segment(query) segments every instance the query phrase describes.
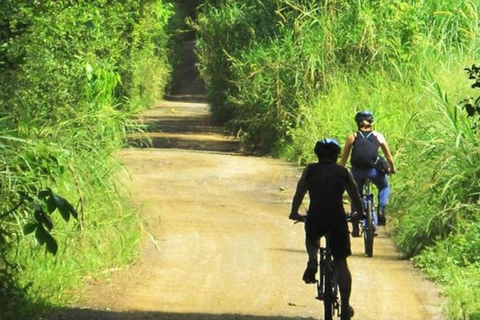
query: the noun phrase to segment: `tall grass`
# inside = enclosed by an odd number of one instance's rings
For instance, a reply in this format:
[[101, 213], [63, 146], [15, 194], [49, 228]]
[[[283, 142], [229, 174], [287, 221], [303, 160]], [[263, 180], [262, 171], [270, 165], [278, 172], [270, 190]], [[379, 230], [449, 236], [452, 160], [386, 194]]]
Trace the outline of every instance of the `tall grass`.
[[[210, 47], [211, 38], [203, 42], [201, 67], [212, 72], [228, 74], [222, 81], [230, 87], [223, 100], [233, 108], [231, 123], [250, 150], [260, 149], [302, 163], [313, 161], [312, 145], [319, 137], [332, 136], [342, 141], [348, 134], [356, 129], [353, 117], [358, 110], [371, 109], [376, 116], [376, 129], [385, 134], [398, 164], [398, 174], [391, 177], [393, 195], [389, 209], [395, 242], [405, 257], [412, 258], [430, 276], [444, 286], [449, 299], [446, 311], [452, 319], [477, 319], [480, 311], [478, 286], [468, 286], [467, 277], [477, 284], [480, 267], [476, 253], [480, 244], [477, 233], [480, 184], [478, 165], [480, 155], [478, 149], [479, 133], [471, 129], [473, 124], [458, 103], [473, 94], [463, 68], [472, 64], [479, 53], [480, 27], [478, 21], [480, 6], [476, 1], [403, 1], [397, 0], [367, 1], [327, 1], [313, 2], [286, 0], [270, 0], [271, 7], [276, 5], [273, 33], [256, 42], [246, 45], [233, 39], [222, 53]], [[222, 26], [228, 25], [221, 17], [228, 16], [233, 4], [223, 0], [213, 15], [207, 9], [200, 25], [200, 40], [210, 19]], [[223, 68], [209, 70], [212, 59], [224, 59]], [[222, 39], [222, 34], [205, 30], [207, 36]], [[257, 22], [249, 20], [251, 33], [255, 34]], [[256, 6], [233, 9], [256, 11]], [[207, 85], [219, 87], [207, 77]]]
[[33, 235], [23, 236], [22, 227], [31, 217], [30, 209], [22, 209], [0, 220], [1, 240], [5, 240], [0, 249], [0, 307], [4, 319], [25, 319], [42, 312], [44, 308], [61, 305], [73, 300], [85, 277], [98, 277], [100, 270], [122, 266], [134, 259], [140, 235], [137, 218], [127, 204], [119, 182], [121, 175], [114, 153], [123, 146], [127, 131], [134, 128], [131, 119], [133, 115], [161, 97], [168, 82], [171, 69], [169, 62], [174, 7], [170, 3], [160, 0], [108, 2], [102, 1], [77, 2], [74, 6], [70, 0], [49, 2], [15, 1], [7, 0], [0, 3], [0, 133], [0, 212], [6, 212], [17, 200], [17, 190], [33, 195], [43, 188], [49, 187], [69, 200], [79, 212], [79, 220], [67, 223], [52, 214], [54, 228], [51, 233], [59, 243], [59, 250], [56, 256], [46, 255], [43, 247], [38, 246]]
[[201, 7], [196, 28], [201, 34], [198, 44], [197, 53], [200, 61], [199, 68], [201, 76], [207, 83], [207, 96], [213, 115], [214, 120], [219, 123], [224, 123], [233, 118], [235, 110], [228, 100], [228, 96], [234, 96], [237, 90], [232, 78], [230, 63], [231, 58], [237, 57], [241, 51], [253, 44], [261, 42], [275, 34], [275, 17], [276, 3], [269, 1], [250, 0], [241, 2], [235, 1], [220, 1], [216, 3], [205, 2]]

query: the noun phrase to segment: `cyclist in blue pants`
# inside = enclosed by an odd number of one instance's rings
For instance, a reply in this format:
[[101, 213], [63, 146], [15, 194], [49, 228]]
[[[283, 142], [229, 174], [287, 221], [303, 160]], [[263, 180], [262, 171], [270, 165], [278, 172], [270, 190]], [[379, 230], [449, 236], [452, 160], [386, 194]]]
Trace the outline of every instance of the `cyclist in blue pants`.
[[[375, 168], [375, 165], [378, 160], [379, 152], [379, 148], [381, 148], [389, 165], [389, 174], [395, 173], [395, 166], [393, 158], [385, 138], [381, 133], [373, 130], [374, 115], [369, 111], [361, 111], [355, 115], [358, 131], [349, 135], [346, 141], [340, 164], [345, 167], [351, 151], [351, 171], [359, 188], [360, 194], [363, 190], [363, 184], [367, 178], [371, 180], [379, 190], [378, 199], [379, 206], [378, 219], [378, 225], [386, 225], [385, 209], [388, 203], [390, 192], [389, 183], [387, 174], [382, 173]], [[359, 236], [358, 225], [354, 224], [353, 236]], [[356, 210], [355, 206], [352, 206], [352, 213]]]
[[[289, 218], [293, 220], [305, 221], [306, 247], [309, 259], [302, 279], [307, 283], [315, 283], [315, 276], [318, 267], [317, 254], [319, 249], [318, 240], [328, 232], [330, 236], [330, 245], [339, 284], [342, 303], [341, 308], [341, 320], [350, 320], [351, 316], [349, 302], [351, 291], [351, 277], [346, 258], [351, 255], [350, 240], [347, 221], [343, 205], [342, 196], [346, 190], [353, 201], [363, 216], [363, 204], [352, 174], [347, 169], [336, 164], [341, 148], [334, 139], [324, 139], [317, 142], [314, 150], [318, 158], [318, 162], [307, 166], [303, 172], [296, 189]], [[311, 200], [306, 218], [298, 213], [300, 206], [307, 191]]]

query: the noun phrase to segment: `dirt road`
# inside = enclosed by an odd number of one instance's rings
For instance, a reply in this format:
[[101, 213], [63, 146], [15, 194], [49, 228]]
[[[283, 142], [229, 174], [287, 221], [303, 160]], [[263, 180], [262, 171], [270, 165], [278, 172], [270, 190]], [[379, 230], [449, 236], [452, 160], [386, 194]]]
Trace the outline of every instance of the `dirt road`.
[[[129, 269], [116, 272], [110, 281], [90, 286], [87, 297], [89, 309], [72, 309], [58, 314], [56, 319], [174, 319], [189, 320], [212, 319], [321, 319], [322, 304], [314, 299], [315, 289], [314, 285], [306, 285], [300, 280], [306, 263], [302, 225], [294, 225], [287, 218], [293, 193], [300, 171], [295, 166], [278, 160], [262, 157], [248, 157], [236, 152], [237, 144], [223, 134], [222, 129], [211, 125], [206, 105], [201, 103], [166, 101], [144, 114], [154, 148], [136, 148], [122, 151], [119, 156], [133, 177], [129, 183], [133, 204], [139, 207], [145, 230], [145, 238], [138, 263]], [[356, 312], [355, 320], [410, 320], [441, 319], [441, 300], [437, 289], [421, 277], [408, 261], [399, 260], [390, 240], [382, 230], [376, 239], [374, 258], [366, 258], [363, 253], [363, 239], [353, 239], [353, 255], [349, 260], [353, 278], [352, 304]]]

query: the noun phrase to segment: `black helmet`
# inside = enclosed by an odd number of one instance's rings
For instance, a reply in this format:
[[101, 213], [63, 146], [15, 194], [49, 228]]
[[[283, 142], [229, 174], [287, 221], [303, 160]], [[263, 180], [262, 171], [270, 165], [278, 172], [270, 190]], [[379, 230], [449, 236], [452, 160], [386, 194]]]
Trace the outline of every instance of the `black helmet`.
[[373, 123], [374, 119], [373, 113], [369, 111], [359, 111], [355, 116], [355, 122], [360, 125], [361, 124], [365, 121], [369, 123], [369, 124]]
[[341, 149], [340, 145], [338, 143], [335, 139], [327, 138], [323, 138], [325, 139], [319, 140], [317, 141], [314, 150], [315, 154], [320, 158], [327, 157], [332, 158], [336, 160], [340, 153]]

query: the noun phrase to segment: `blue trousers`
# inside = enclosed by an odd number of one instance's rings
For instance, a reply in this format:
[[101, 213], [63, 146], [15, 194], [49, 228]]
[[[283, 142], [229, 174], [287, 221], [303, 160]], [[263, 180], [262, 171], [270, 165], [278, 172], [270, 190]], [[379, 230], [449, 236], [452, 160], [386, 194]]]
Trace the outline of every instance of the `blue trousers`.
[[[362, 197], [364, 183], [366, 179], [370, 179], [373, 184], [377, 187], [378, 191], [378, 203], [380, 207], [384, 207], [388, 204], [388, 200], [390, 195], [390, 191], [388, 178], [386, 174], [379, 173], [375, 168], [365, 169], [361, 169], [352, 167], [351, 172], [358, 186], [359, 192]], [[354, 210], [352, 207], [352, 213]]]

